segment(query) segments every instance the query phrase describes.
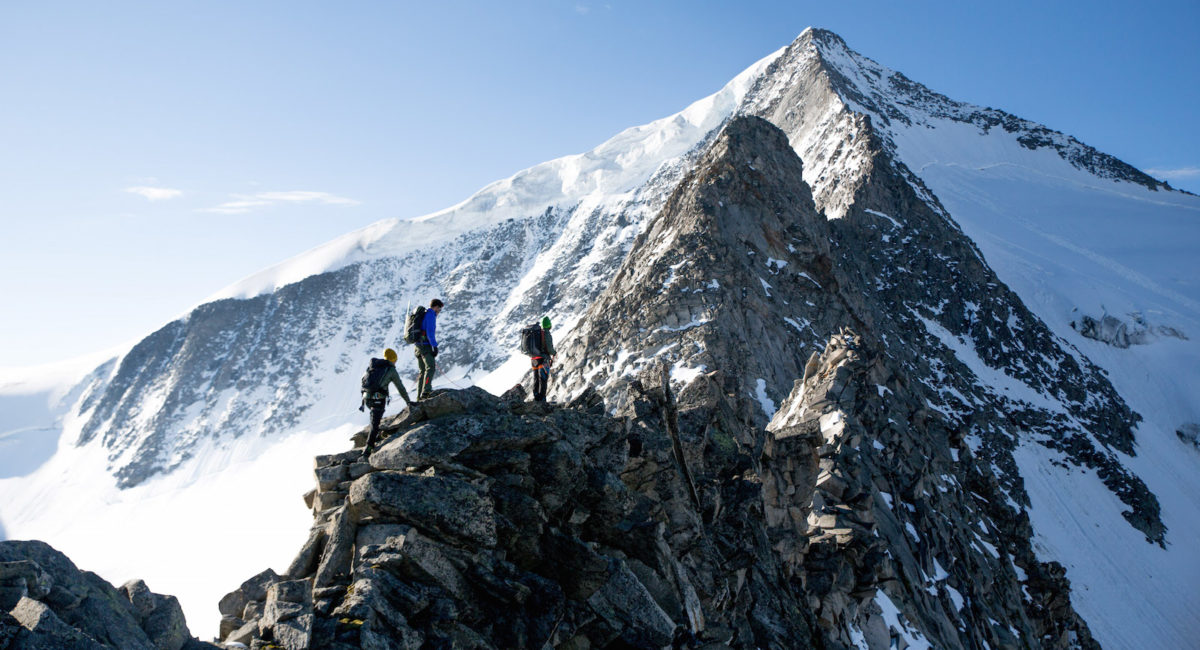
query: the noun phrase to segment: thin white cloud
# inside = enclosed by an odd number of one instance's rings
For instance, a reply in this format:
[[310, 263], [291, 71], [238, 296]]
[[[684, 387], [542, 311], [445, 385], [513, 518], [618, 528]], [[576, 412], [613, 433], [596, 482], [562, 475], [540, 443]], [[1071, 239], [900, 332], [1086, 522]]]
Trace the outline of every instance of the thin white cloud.
[[258, 199], [276, 202], [299, 202], [316, 201], [327, 204], [348, 205], [356, 205], [360, 203], [355, 200], [330, 194], [325, 192], [303, 191], [289, 191], [287, 192], [264, 192], [253, 195]]
[[183, 194], [181, 190], [161, 187], [141, 186], [130, 187], [125, 189], [126, 192], [139, 195], [151, 201], [167, 200], [177, 198]]
[[235, 199], [201, 211], [225, 214], [237, 214], [249, 212], [256, 208], [266, 207], [282, 203], [298, 203], [313, 202], [331, 205], [359, 205], [359, 201], [344, 197], [337, 196], [326, 192], [308, 191], [274, 191], [270, 192], [261, 192], [250, 195], [231, 195]]
[[227, 202], [211, 208], [205, 209], [201, 211], [228, 214], [235, 214], [248, 212], [254, 208], [271, 205], [272, 201], [252, 200], [244, 200], [240, 200]]
[[1167, 169], [1153, 168], [1145, 170], [1147, 174], [1156, 177], [1169, 180], [1182, 180], [1200, 177], [1200, 167], [1192, 166], [1173, 169]]

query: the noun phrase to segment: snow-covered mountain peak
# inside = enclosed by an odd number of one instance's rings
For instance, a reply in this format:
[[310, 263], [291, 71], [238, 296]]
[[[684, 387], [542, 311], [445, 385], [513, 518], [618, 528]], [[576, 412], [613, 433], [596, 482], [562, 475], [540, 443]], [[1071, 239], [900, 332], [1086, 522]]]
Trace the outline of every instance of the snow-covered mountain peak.
[[833, 87], [852, 110], [872, 117], [875, 125], [890, 143], [898, 132], [915, 127], [936, 128], [950, 121], [972, 126], [984, 135], [993, 129], [1000, 129], [1016, 138], [1020, 145], [1030, 150], [1050, 149], [1073, 166], [1101, 178], [1131, 182], [1152, 189], [1171, 189], [1169, 184], [1157, 180], [1113, 156], [1100, 152], [1070, 136], [1000, 110], [953, 100], [853, 50], [836, 34], [823, 30], [809, 30], [800, 38], [821, 61], [833, 80]]

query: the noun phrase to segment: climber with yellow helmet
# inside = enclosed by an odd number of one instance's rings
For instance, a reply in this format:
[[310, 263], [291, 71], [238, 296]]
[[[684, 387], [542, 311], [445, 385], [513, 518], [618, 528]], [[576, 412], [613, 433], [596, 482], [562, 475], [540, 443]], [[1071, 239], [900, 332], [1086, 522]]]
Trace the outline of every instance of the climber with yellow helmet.
[[381, 421], [386, 405], [390, 399], [388, 392], [388, 384], [394, 384], [408, 407], [412, 408], [413, 404], [401, 381], [395, 365], [398, 355], [392, 348], [386, 348], [383, 353], [384, 359], [372, 358], [368, 368], [361, 381], [362, 401], [361, 411], [364, 406], [370, 409], [371, 428], [363, 455], [370, 455], [378, 438]]

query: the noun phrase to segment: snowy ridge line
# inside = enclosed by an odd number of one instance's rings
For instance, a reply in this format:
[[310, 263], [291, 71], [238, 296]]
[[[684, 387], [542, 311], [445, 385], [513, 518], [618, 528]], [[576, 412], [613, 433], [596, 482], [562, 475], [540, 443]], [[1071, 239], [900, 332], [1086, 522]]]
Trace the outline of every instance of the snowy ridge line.
[[1032, 150], [1049, 148], [1070, 165], [1100, 178], [1130, 182], [1154, 190], [1162, 189], [1187, 194], [1115, 157], [1104, 153], [1064, 133], [997, 109], [953, 100], [909, 79], [904, 75], [854, 51], [836, 34], [823, 30], [814, 30], [813, 43], [821, 58], [844, 83], [835, 85], [835, 91], [853, 111], [873, 116], [876, 130], [890, 136], [894, 129], [933, 125], [939, 119], [971, 124], [985, 134], [997, 127], [1016, 136], [1022, 147]]
[[226, 298], [251, 298], [322, 272], [334, 271], [357, 262], [388, 256], [399, 256], [426, 247], [450, 241], [457, 236], [515, 218], [526, 218], [549, 210], [578, 204], [586, 198], [627, 194], [645, 183], [664, 164], [688, 151], [728, 117], [741, 102], [752, 83], [787, 48], [781, 48], [747, 68], [716, 93], [695, 102], [676, 114], [625, 130], [589, 152], [562, 157], [523, 170], [508, 178], [493, 182], [459, 204], [434, 213], [409, 219], [392, 218], [371, 224], [248, 277], [210, 296], [203, 303]]

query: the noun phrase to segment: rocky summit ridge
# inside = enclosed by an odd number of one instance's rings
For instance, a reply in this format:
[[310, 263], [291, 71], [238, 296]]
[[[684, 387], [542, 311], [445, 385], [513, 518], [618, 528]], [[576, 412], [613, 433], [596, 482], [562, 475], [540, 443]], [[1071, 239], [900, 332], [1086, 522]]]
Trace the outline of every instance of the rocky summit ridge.
[[[623, 377], [637, 376], [646, 365], [669, 359], [681, 378], [698, 371], [723, 369], [739, 384], [733, 392], [762, 403], [756, 418], [764, 423], [829, 333], [850, 326], [893, 360], [895, 372], [907, 375], [954, 439], [988, 460], [1013, 503], [1028, 503], [1011, 452], [1028, 438], [1062, 453], [1073, 463], [1096, 470], [1128, 507], [1125, 518], [1152, 541], [1162, 544], [1164, 531], [1156, 498], [1120, 461], [1120, 454], [1134, 454], [1132, 428], [1138, 420], [1101, 372], [1069, 344], [1053, 335], [993, 273], [975, 247], [943, 213], [923, 200], [900, 164], [867, 137], [866, 158], [845, 216], [832, 220], [818, 212], [804, 181], [803, 166], [781, 130], [761, 118], [740, 117], [728, 125], [639, 239], [614, 279], [563, 344], [565, 371], [555, 393], [567, 397], [591, 383], [616, 404], [628, 393]], [[969, 368], [958, 352], [966, 347], [984, 363]], [[1014, 380], [1025, 392], [1012, 394]]]
[[[720, 372], [705, 374], [676, 394], [669, 384], [637, 385], [626, 416], [613, 417], [594, 389], [563, 405], [526, 402], [520, 386], [498, 398], [478, 389], [449, 390], [385, 422], [385, 442], [367, 457], [360, 448], [315, 459], [316, 487], [305, 497], [315, 516], [310, 535], [282, 576], [267, 569], [221, 599], [221, 642], [257, 648], [778, 648], [901, 647], [927, 639], [937, 647], [1097, 647], [1070, 604], [1070, 588], [1058, 565], [1037, 562], [1028, 543], [1028, 521], [987, 505], [1001, 491], [969, 457], [954, 462], [946, 439], [907, 438], [897, 431], [880, 433], [879, 421], [917, 402], [854, 332], [842, 331], [812, 361], [773, 421], [763, 430]], [[939, 471], [949, 492], [922, 493], [921, 486], [934, 481]], [[881, 380], [900, 391], [886, 400], [872, 388]], [[879, 489], [894, 482], [913, 486], [894, 495]], [[976, 496], [960, 503], [965, 488]]]

